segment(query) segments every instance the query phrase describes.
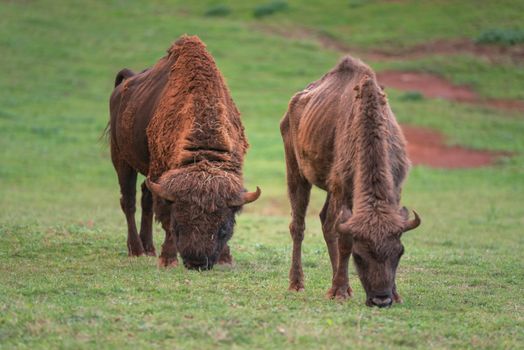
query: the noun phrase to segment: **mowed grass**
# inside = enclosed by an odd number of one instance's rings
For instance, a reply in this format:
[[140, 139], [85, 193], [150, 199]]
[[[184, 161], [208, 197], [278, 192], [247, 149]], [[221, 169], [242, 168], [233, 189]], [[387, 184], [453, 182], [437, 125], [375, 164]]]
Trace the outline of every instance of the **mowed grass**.
[[[402, 101], [400, 92], [390, 91], [391, 104], [401, 122], [432, 127], [445, 133], [452, 144], [511, 152], [515, 155], [491, 167], [473, 170], [440, 170], [414, 167], [404, 188], [403, 203], [421, 213], [424, 225], [403, 237], [406, 250], [398, 272], [398, 285], [406, 303], [384, 310], [364, 307], [364, 293], [352, 269], [350, 279], [356, 295], [344, 304], [323, 298], [330, 284], [330, 267], [317, 216], [325, 195], [318, 190], [313, 193], [304, 247], [305, 293], [287, 292], [287, 273], [290, 261], [289, 210], [286, 197], [284, 160], [278, 125], [291, 95], [334, 65], [341, 55], [323, 50], [315, 41], [286, 39], [259, 30], [250, 10], [260, 3], [228, 2], [234, 11], [227, 18], [205, 18], [204, 11], [213, 3], [151, 2], [98, 2], [40, 1], [36, 2], [1, 2], [0, 43], [0, 90], [0, 348], [286, 348], [520, 348], [524, 342], [522, 291], [524, 287], [523, 228], [524, 222], [524, 121], [521, 115], [434, 100]], [[125, 66], [138, 71], [156, 62], [175, 38], [184, 33], [198, 34], [207, 44], [227, 80], [242, 114], [251, 146], [245, 166], [246, 187], [262, 187], [262, 199], [246, 207], [237, 224], [231, 244], [236, 264], [231, 268], [218, 267], [204, 274], [183, 269], [157, 270], [155, 258], [127, 258], [125, 222], [119, 207], [118, 187], [105, 142], [99, 139], [108, 117], [108, 99], [116, 72]], [[448, 10], [442, 17], [442, 10], [423, 4], [426, 21], [416, 21], [409, 12], [389, 11], [405, 2], [376, 2], [335, 12], [334, 1], [327, 4], [310, 1], [303, 7], [292, 1], [288, 10], [261, 21], [300, 27], [299, 15], [306, 9], [312, 25], [346, 35], [344, 27], [328, 27], [332, 20], [359, 23], [347, 13], [369, 8], [366, 25], [408, 21], [423, 39], [464, 35], [446, 24], [430, 32], [426, 24], [464, 18], [468, 12]], [[491, 6], [474, 6], [475, 18], [494, 27], [513, 22], [516, 3], [507, 2], [496, 13]], [[352, 44], [367, 47], [378, 46], [377, 35], [415, 45], [419, 39], [379, 28], [375, 31], [360, 30]], [[488, 73], [496, 78], [475, 80], [483, 94], [494, 80], [507, 76], [506, 67], [497, 66]], [[523, 97], [521, 88], [515, 83], [495, 97]], [[155, 225], [155, 243], [159, 250], [164, 233]], [[473, 35], [473, 22], [465, 21], [463, 33]], [[421, 69], [419, 63], [404, 63], [408, 68]], [[462, 61], [461, 67], [477, 67]]]

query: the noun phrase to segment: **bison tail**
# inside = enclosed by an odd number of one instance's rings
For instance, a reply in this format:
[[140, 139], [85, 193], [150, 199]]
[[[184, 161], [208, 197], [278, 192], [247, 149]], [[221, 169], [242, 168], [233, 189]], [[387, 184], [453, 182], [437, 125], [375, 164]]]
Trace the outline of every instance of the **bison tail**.
[[109, 124], [107, 124], [99, 138], [99, 141], [105, 142], [109, 143], [111, 140], [111, 133], [110, 122], [107, 123]]
[[129, 69], [125, 68], [123, 69], [117, 73], [115, 80], [115, 87], [116, 87], [122, 83], [122, 81], [131, 77], [134, 76], [134, 72]]

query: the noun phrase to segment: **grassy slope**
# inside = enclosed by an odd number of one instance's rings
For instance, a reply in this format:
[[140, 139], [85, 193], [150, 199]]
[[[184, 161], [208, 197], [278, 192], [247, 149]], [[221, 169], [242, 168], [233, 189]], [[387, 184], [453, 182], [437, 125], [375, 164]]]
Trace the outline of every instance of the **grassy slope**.
[[[414, 0], [392, 1], [366, 0], [326, 0], [320, 3], [314, 0], [288, 0], [289, 11], [279, 13], [274, 16], [264, 18], [263, 22], [269, 24], [287, 25], [317, 28], [348, 43], [363, 47], [390, 49], [424, 43], [430, 40], [461, 37], [476, 38], [484, 29], [521, 27], [524, 4], [518, 1], [504, 0], [495, 2], [487, 1], [466, 0], [458, 2], [451, 0], [427, 1]], [[248, 2], [240, 0], [205, 0], [198, 2], [198, 5], [184, 6], [187, 13], [197, 16], [202, 14], [211, 6], [218, 3], [228, 6], [231, 10], [230, 18], [250, 20], [256, 4], [270, 3], [272, 1]]]
[[[288, 28], [290, 32], [303, 32], [301, 36], [312, 30], [351, 46], [371, 49], [378, 48], [382, 51], [391, 52], [434, 41], [459, 38], [476, 39], [483, 31], [496, 28], [523, 28], [524, 18], [524, 2], [508, 0], [502, 1], [487, 1], [467, 0], [458, 2], [450, 0], [428, 1], [411, 0], [397, 1], [355, 0], [349, 1], [331, 0], [323, 1], [321, 6], [316, 0], [306, 1], [289, 1], [289, 10], [263, 19], [257, 22], [258, 27], [270, 27]], [[380, 69], [390, 68], [427, 71], [450, 78], [454, 83], [470, 85], [482, 95], [491, 98], [501, 98], [524, 99], [524, 65], [508, 59], [493, 67], [487, 59], [466, 54], [462, 54], [452, 57], [436, 57], [397, 62], [384, 65], [373, 62]], [[222, 1], [232, 9], [231, 18], [250, 19], [254, 6], [238, 0]], [[187, 9], [188, 13], [199, 15], [217, 1], [210, 0], [199, 2], [200, 6]]]
[[[119, 2], [94, 4], [51, 1], [24, 4], [1, 3], [0, 42], [0, 66], [4, 67], [0, 81], [0, 135], [0, 347], [119, 347], [138, 344], [143, 347], [208, 348], [216, 346], [273, 348], [281, 346], [323, 348], [357, 345], [362, 348], [405, 347], [515, 347], [523, 342], [522, 327], [523, 304], [519, 296], [523, 288], [522, 236], [524, 187], [522, 181], [524, 160], [520, 155], [496, 167], [479, 170], [449, 171], [415, 168], [404, 190], [404, 202], [423, 214], [424, 226], [404, 238], [407, 251], [400, 267], [398, 284], [406, 302], [387, 310], [368, 309], [363, 304], [363, 291], [353, 274], [351, 280], [356, 293], [354, 299], [344, 305], [322, 299], [330, 280], [328, 259], [316, 217], [324, 195], [314, 192], [305, 247], [306, 293], [286, 293], [290, 247], [282, 149], [277, 125], [291, 95], [332, 66], [339, 57], [307, 41], [290, 41], [255, 31], [248, 15], [253, 5], [238, 5], [239, 13], [228, 19], [208, 19], [199, 17], [208, 4], [169, 6], [164, 2]], [[247, 187], [262, 186], [265, 195], [240, 217], [232, 245], [237, 264], [233, 269], [219, 268], [205, 274], [183, 270], [157, 271], [154, 259], [127, 259], [125, 248], [124, 220], [118, 206], [118, 190], [106, 147], [97, 140], [107, 120], [107, 100], [115, 73], [124, 66], [139, 70], [157, 60], [175, 37], [184, 32], [198, 34], [207, 42], [227, 80], [242, 113], [252, 147], [245, 167]], [[439, 128], [451, 137], [451, 143], [523, 153], [524, 121], [513, 116], [437, 101], [403, 102], [392, 92], [391, 100], [400, 120]], [[309, 4], [304, 8], [293, 5], [290, 13], [265, 20], [293, 25], [303, 9], [311, 19], [311, 23], [327, 30], [346, 32], [332, 19], [334, 6]], [[495, 26], [514, 17], [511, 5], [496, 13], [476, 6], [474, 15]], [[431, 37], [463, 35], [450, 26], [428, 31], [424, 20], [405, 27]], [[371, 32], [362, 26], [355, 43], [370, 46], [378, 44], [384, 28]], [[397, 5], [372, 4], [372, 10], [382, 14], [375, 22], [393, 23], [401, 14], [389, 11]], [[389, 39], [409, 41], [405, 34], [387, 29]], [[472, 21], [464, 21], [464, 34], [474, 33]], [[156, 242], [159, 247], [163, 235], [157, 226]], [[449, 15], [468, 16], [457, 10]], [[431, 7], [427, 14], [438, 15]]]

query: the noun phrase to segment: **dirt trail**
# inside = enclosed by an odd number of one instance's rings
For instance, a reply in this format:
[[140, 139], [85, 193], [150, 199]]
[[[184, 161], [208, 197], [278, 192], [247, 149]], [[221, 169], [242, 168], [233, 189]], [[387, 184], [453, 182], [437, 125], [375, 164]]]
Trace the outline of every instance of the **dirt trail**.
[[[477, 45], [472, 40], [463, 38], [444, 40], [439, 40], [406, 48], [400, 48], [393, 52], [388, 50], [378, 49], [365, 50], [353, 47], [328, 34], [307, 28], [286, 28], [258, 25], [256, 29], [275, 35], [298, 40], [304, 39], [315, 40], [324, 48], [340, 52], [345, 54], [350, 53], [365, 60], [385, 61], [398, 60], [411, 60], [432, 55], [451, 55], [463, 53], [467, 53], [482, 57], [494, 62], [512, 60], [516, 62], [524, 62], [524, 45], [508, 47], [493, 45]], [[455, 85], [442, 77], [427, 73], [413, 72], [387, 71], [379, 73], [379, 79], [383, 85], [406, 91], [418, 91], [426, 97], [431, 98], [440, 98], [460, 102], [500, 109], [524, 112], [524, 101], [503, 99], [484, 99], [473, 90], [466, 86]]]
[[411, 60], [436, 55], [453, 55], [466, 53], [485, 58], [492, 62], [507, 61], [508, 59], [514, 62], [522, 62], [524, 59], [524, 45], [507, 46], [487, 44], [477, 44], [472, 40], [467, 38], [441, 39], [427, 43], [406, 47], [397, 47], [394, 51], [391, 49], [364, 49], [349, 45], [337, 38], [327, 33], [309, 28], [303, 27], [279, 27], [257, 24], [255, 29], [271, 34], [297, 40], [312, 40], [316, 41], [323, 47], [327, 49], [338, 51], [342, 53], [349, 53], [367, 60], [389, 61], [394, 60]]
[[450, 169], [461, 168], [475, 168], [492, 165], [501, 157], [509, 155], [504, 152], [498, 152], [475, 150], [457, 146], [447, 146], [443, 135], [431, 129], [406, 125], [402, 125], [402, 129], [408, 142], [408, 155], [414, 165], [424, 165], [429, 167]]
[[426, 73], [418, 72], [386, 71], [377, 73], [378, 80], [383, 86], [405, 91], [419, 91], [424, 97], [431, 98], [440, 98], [448, 100], [507, 110], [513, 110], [524, 111], [524, 101], [518, 100], [496, 99], [487, 99], [483, 98], [467, 86], [461, 85], [454, 85], [445, 79], [441, 77]]
[[410, 91], [418, 91], [426, 97], [435, 98], [439, 98], [464, 102], [474, 102], [479, 99], [476, 93], [466, 86], [451, 85], [446, 79], [431, 74], [419, 72], [382, 71], [377, 73], [377, 77], [380, 83], [386, 87], [390, 87], [401, 90]]
[[406, 48], [401, 48], [394, 51], [375, 49], [362, 52], [363, 57], [373, 60], [379, 60], [383, 61], [390, 60], [405, 60], [422, 58], [427, 56], [442, 55], [470, 54], [487, 59], [491, 62], [498, 62], [510, 60], [514, 62], [522, 62], [524, 59], [524, 45], [508, 46], [481, 44], [477, 44], [470, 39], [462, 38], [457, 39], [443, 39]]
[[[524, 62], [524, 45], [520, 45], [511, 47], [491, 45], [478, 45], [469, 39], [441, 40], [392, 52], [380, 50], [371, 50], [365, 51], [353, 48], [332, 37], [318, 33], [313, 35], [323, 47], [345, 53], [351, 53], [364, 59], [380, 61], [397, 60], [411, 60], [426, 57], [432, 55], [451, 55], [463, 53], [468, 53], [485, 58], [494, 63], [509, 59], [515, 62]], [[417, 91], [426, 97], [433, 98], [439, 98], [488, 107], [513, 111], [524, 111], [524, 101], [511, 99], [487, 99], [482, 97], [469, 87], [464, 85], [455, 85], [444, 78], [436, 75], [420, 72], [385, 71], [377, 73], [382, 84], [404, 91]]]

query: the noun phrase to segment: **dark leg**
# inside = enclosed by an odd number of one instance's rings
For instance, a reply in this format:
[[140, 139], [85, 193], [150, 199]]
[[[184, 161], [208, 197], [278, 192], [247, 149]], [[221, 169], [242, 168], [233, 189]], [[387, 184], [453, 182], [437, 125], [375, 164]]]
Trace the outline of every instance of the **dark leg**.
[[136, 186], [137, 172], [126, 163], [124, 161], [120, 161], [115, 167], [117, 171], [121, 193], [121, 207], [126, 217], [128, 228], [128, 236], [127, 243], [129, 256], [140, 256], [144, 254], [144, 249], [141, 241], [138, 235], [135, 221], [136, 199]]
[[153, 230], [152, 226], [153, 214], [153, 202], [151, 193], [144, 182], [141, 186], [142, 193], [141, 202], [142, 212], [140, 234], [140, 238], [145, 251], [146, 255], [151, 256], [156, 256], [155, 248], [153, 242]]
[[290, 282], [289, 286], [289, 290], [300, 291], [304, 289], [304, 279], [301, 258], [301, 247], [304, 236], [305, 226], [305, 216], [309, 200], [311, 185], [304, 180], [294, 179], [291, 184], [288, 180], [289, 195], [292, 209], [292, 220], [289, 227], [291, 236], [293, 241], [292, 262], [289, 277]]
[[165, 240], [162, 246], [162, 250], [158, 260], [158, 267], [176, 267], [178, 264], [176, 243], [174, 235], [171, 228], [170, 215], [170, 206], [165, 204], [161, 204], [158, 202], [158, 198], [155, 198], [155, 213], [158, 221], [160, 221], [165, 232]]
[[396, 303], [403, 303], [402, 297], [400, 295], [397, 291], [396, 283], [395, 282], [393, 289], [393, 301]]
[[[349, 285], [347, 273], [347, 268], [349, 256], [346, 257], [347, 244], [345, 244], [337, 237], [339, 236], [335, 226], [338, 215], [338, 206], [334, 202], [332, 196], [328, 194], [324, 207], [320, 215], [324, 237], [326, 242], [332, 267], [332, 286], [328, 291], [326, 295], [329, 298], [345, 299], [353, 294]], [[349, 246], [349, 254], [351, 253], [351, 246]], [[341, 277], [339, 276], [345, 276], [345, 279]]]
[[335, 274], [333, 278], [332, 287], [328, 292], [328, 297], [337, 299], [344, 300], [348, 298], [352, 295], [352, 291], [349, 285], [348, 274], [348, 264], [352, 249], [352, 240], [351, 236], [347, 235], [339, 235], [338, 240], [338, 260], [337, 269]]
[[298, 173], [298, 166], [293, 152], [286, 144], [286, 155], [287, 173], [288, 193], [290, 201], [292, 213], [292, 220], [289, 227], [291, 236], [293, 241], [292, 260], [289, 275], [289, 290], [296, 291], [300, 291], [304, 290], [304, 279], [301, 258], [301, 247], [304, 236], [305, 224], [305, 216], [310, 197], [311, 185]]
[[232, 265], [233, 263], [233, 259], [230, 252], [230, 248], [229, 248], [228, 244], [225, 244], [220, 255], [218, 259], [218, 264], [225, 265]]
[[337, 241], [337, 233], [334, 228], [334, 224], [333, 219], [335, 215], [330, 212], [330, 208], [336, 207], [332, 204], [330, 206], [331, 196], [328, 192], [328, 194], [325, 203], [321, 212], [319, 216], [321, 221], [324, 238], [326, 243], [332, 267], [332, 277], [334, 277], [337, 267], [338, 252]]
[[178, 266], [177, 252], [175, 240], [174, 236], [166, 231], [166, 235], [165, 240], [162, 246], [162, 251], [159, 257], [158, 264], [159, 267], [174, 267]]

